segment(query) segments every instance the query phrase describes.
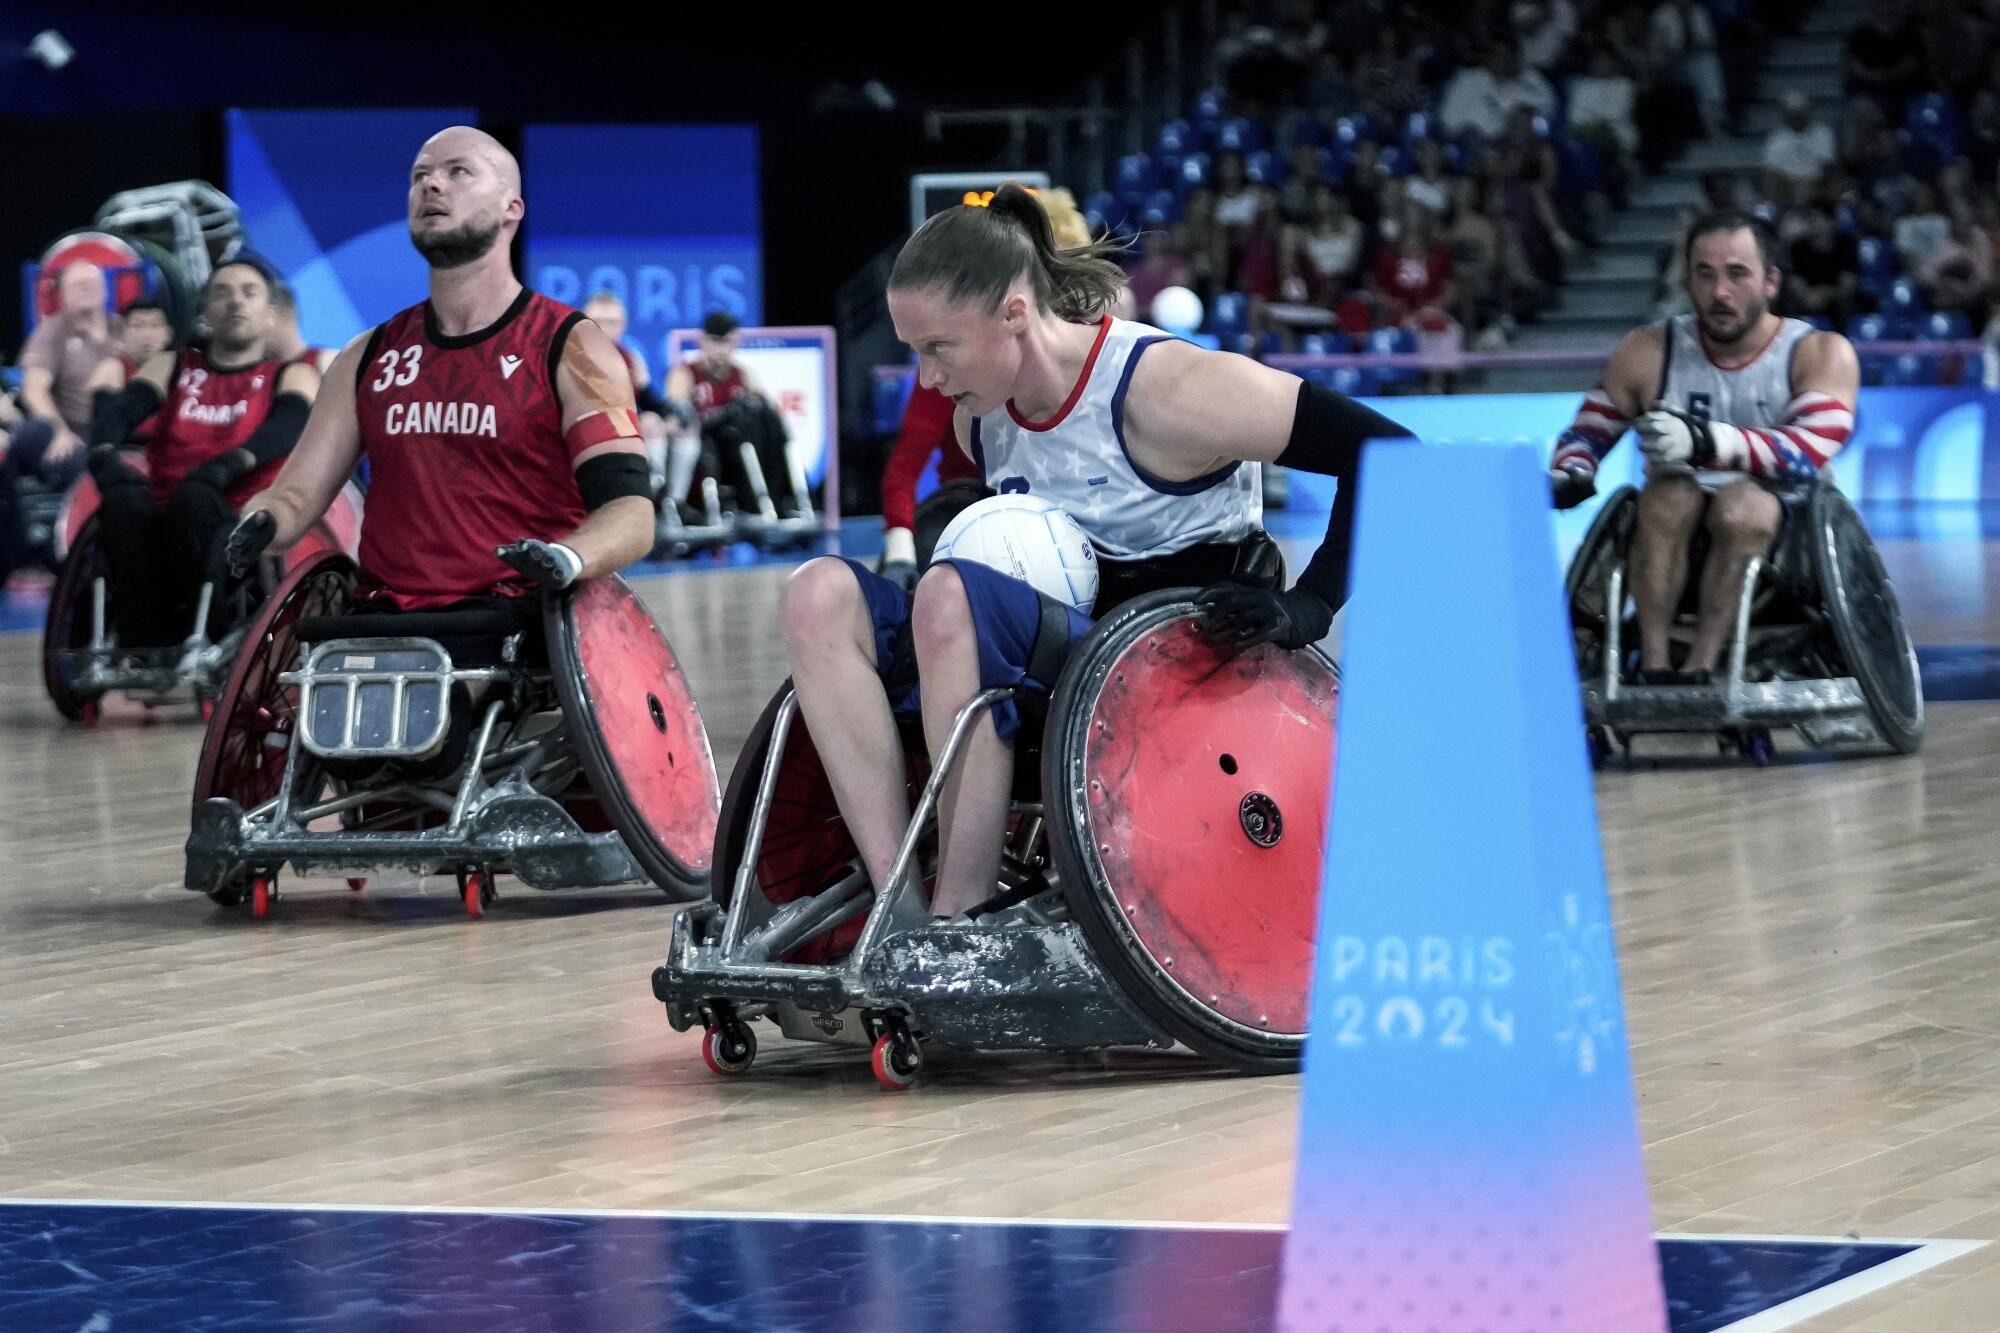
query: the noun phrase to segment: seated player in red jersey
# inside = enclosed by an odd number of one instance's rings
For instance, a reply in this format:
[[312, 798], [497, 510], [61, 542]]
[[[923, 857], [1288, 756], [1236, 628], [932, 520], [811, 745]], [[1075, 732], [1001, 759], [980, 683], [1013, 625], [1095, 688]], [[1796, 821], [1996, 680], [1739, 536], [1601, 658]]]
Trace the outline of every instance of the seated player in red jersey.
[[242, 571], [265, 545], [285, 546], [302, 536], [333, 499], [365, 453], [371, 465], [371, 484], [360, 546], [360, 599], [407, 610], [437, 608], [485, 596], [520, 596], [614, 571], [646, 555], [653, 538], [651, 495], [629, 372], [611, 340], [579, 312], [526, 289], [510, 269], [510, 245], [525, 212], [518, 165], [505, 147], [479, 129], [453, 126], [426, 142], [413, 165], [407, 205], [412, 242], [430, 265], [430, 298], [353, 339], [337, 356], [298, 448], [271, 488], [251, 501], [228, 546], [232, 572]]
[[[289, 364], [269, 346], [270, 302], [276, 278], [261, 261], [242, 255], [216, 268], [203, 292], [207, 342], [153, 356], [120, 388], [95, 395], [89, 467], [102, 493], [101, 521], [111, 608], [121, 647], [171, 646], [187, 635], [200, 585], [218, 572], [211, 558], [236, 518], [236, 506], [268, 485], [299, 438], [319, 386], [318, 372], [309, 364]], [[153, 426], [143, 442], [148, 468], [143, 474], [123, 460], [121, 452], [151, 417]], [[227, 607], [216, 598], [207, 631], [213, 636], [227, 631]]]

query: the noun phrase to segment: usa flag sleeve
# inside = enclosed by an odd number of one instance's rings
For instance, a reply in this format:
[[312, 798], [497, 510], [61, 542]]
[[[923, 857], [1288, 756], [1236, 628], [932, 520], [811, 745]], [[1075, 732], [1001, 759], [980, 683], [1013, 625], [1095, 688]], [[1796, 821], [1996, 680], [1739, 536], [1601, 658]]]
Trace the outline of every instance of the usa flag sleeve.
[[1828, 393], [1807, 390], [1790, 401], [1779, 424], [1766, 428], [1740, 428], [1712, 423], [1718, 461], [1741, 468], [1754, 476], [1781, 481], [1811, 480], [1847, 444], [1856, 422], [1853, 409]]
[[1590, 390], [1572, 424], [1558, 439], [1550, 466], [1557, 469], [1575, 468], [1594, 472], [1598, 464], [1626, 431], [1631, 419], [1617, 409], [1601, 385]]

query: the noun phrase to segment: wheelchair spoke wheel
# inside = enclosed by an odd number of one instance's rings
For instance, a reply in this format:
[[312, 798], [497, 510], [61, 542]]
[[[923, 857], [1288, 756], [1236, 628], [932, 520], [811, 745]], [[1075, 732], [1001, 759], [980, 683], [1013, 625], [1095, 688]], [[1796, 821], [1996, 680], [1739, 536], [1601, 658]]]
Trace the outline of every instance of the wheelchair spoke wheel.
[[1603, 654], [1608, 644], [1611, 609], [1607, 606], [1611, 573], [1629, 548], [1638, 513], [1638, 491], [1627, 485], [1610, 494], [1597, 514], [1566, 571], [1565, 584], [1576, 656], [1581, 677], [1591, 679], [1603, 675]]
[[97, 518], [93, 514], [78, 533], [50, 591], [42, 644], [43, 677], [46, 690], [57, 711], [65, 718], [91, 725], [97, 721], [97, 694], [83, 690], [79, 680], [89, 664], [88, 650], [92, 641], [94, 584], [105, 568]]
[[1852, 504], [1830, 484], [1814, 490], [1808, 511], [1814, 537], [1813, 561], [1825, 614], [1847, 673], [1857, 680], [1882, 740], [1899, 753], [1913, 753], [1920, 747], [1926, 721], [1917, 656], [1881, 558]]
[[1052, 698], [1042, 766], [1050, 842], [1065, 897], [1101, 965], [1132, 1001], [1167, 1033], [1206, 1056], [1244, 1071], [1266, 1073], [1296, 1069], [1303, 1047], [1335, 738], [1338, 672], [1316, 649], [1290, 652], [1268, 646], [1234, 654], [1209, 644], [1197, 632], [1188, 590], [1135, 598], [1104, 618], [1072, 657]]
[[263, 605], [233, 663], [204, 738], [194, 793], [195, 806], [212, 797], [227, 797], [247, 811], [277, 796], [283, 778], [297, 709], [297, 687], [280, 682], [278, 674], [296, 667], [299, 653], [298, 624], [304, 617], [337, 614], [351, 599], [355, 575], [354, 565], [343, 555], [324, 555], [291, 571]]

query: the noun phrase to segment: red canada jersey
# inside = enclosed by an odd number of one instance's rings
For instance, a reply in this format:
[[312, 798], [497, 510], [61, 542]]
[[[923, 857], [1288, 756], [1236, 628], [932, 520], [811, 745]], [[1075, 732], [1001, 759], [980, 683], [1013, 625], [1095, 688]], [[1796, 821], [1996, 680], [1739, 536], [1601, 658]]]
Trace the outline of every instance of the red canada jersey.
[[[203, 348], [190, 346], [178, 352], [166, 400], [151, 420], [152, 434], [144, 441], [153, 503], [163, 507], [174, 490], [195, 468], [226, 451], [242, 446], [267, 416], [275, 399], [277, 379], [287, 363], [274, 357], [236, 368], [214, 365]], [[238, 505], [268, 486], [283, 464], [277, 458], [253, 471], [230, 489], [229, 498]]]
[[557, 541], [581, 525], [587, 514], [574, 477], [555, 375], [565, 343], [582, 313], [525, 289], [495, 324], [471, 334], [447, 337], [438, 330], [428, 302], [409, 308], [375, 329], [357, 373], [357, 414], [362, 445], [370, 463], [370, 490], [359, 550], [364, 595], [383, 596], [405, 609], [434, 608], [484, 594], [527, 595], [533, 586], [494, 555], [495, 548], [526, 538]]
[[712, 377], [700, 359], [688, 363], [692, 376], [691, 401], [697, 413], [705, 417], [725, 406], [743, 393], [746, 388], [741, 369], [731, 362], [724, 376]]

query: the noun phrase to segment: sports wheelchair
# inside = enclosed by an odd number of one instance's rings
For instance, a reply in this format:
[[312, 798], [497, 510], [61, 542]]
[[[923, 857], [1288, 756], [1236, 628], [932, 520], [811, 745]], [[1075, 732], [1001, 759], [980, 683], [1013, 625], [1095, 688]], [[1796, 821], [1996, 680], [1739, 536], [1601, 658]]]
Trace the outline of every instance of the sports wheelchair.
[[[1593, 765], [1601, 765], [1616, 744], [1629, 757], [1634, 736], [1650, 733], [1715, 733], [1723, 753], [1739, 752], [1761, 767], [1773, 757], [1772, 729], [1791, 727], [1813, 748], [1878, 743], [1905, 755], [1920, 748], [1926, 721], [1917, 657], [1881, 559], [1855, 509], [1824, 474], [1809, 489], [1768, 559], [1753, 558], [1745, 572], [1722, 680], [1709, 684], [1633, 684], [1639, 639], [1636, 614], [1629, 595], [1626, 560], [1638, 521], [1639, 491], [1627, 485], [1608, 497], [1568, 567], [1566, 588]], [[1691, 641], [1707, 533], [1696, 533], [1687, 594], [1670, 632], [1677, 646]]]
[[653, 883], [678, 902], [705, 897], [719, 792], [716, 770], [696, 703], [665, 635], [632, 590], [616, 575], [590, 580], [553, 597], [487, 598], [439, 611], [385, 612], [353, 605], [356, 569], [345, 555], [322, 553], [293, 569], [265, 606], [234, 666], [203, 742], [186, 853], [185, 885], [227, 907], [249, 900], [253, 917], [267, 915], [284, 864], [298, 873], [344, 876], [358, 890], [377, 872], [455, 873], [465, 911], [480, 918], [495, 899], [495, 877], [510, 873], [537, 890]]
[[[326, 553], [356, 551], [364, 504], [362, 490], [348, 482], [324, 517], [281, 558], [267, 559], [247, 584], [230, 590], [210, 581], [200, 589], [190, 629], [180, 645], [129, 649], [118, 642], [107, 580], [98, 487], [87, 473], [72, 489], [53, 526], [61, 559], [48, 601], [42, 645], [43, 681], [52, 704], [64, 718], [93, 726], [99, 719], [103, 697], [114, 692], [125, 693], [149, 709], [191, 698], [208, 720], [256, 608], [288, 572]], [[209, 633], [210, 612], [217, 595], [229, 600], [231, 629], [216, 640]], [[132, 455], [127, 465], [145, 472], [144, 456]]]
[[[654, 545], [658, 554], [676, 557], [745, 540], [773, 550], [809, 542], [820, 534], [822, 523], [815, 510], [802, 461], [778, 412], [760, 397], [748, 396], [736, 399], [699, 424], [698, 504], [681, 504], [682, 497], [662, 493]], [[783, 476], [772, 477], [765, 465], [767, 459], [782, 466]], [[725, 501], [723, 475], [734, 478], [730, 497]]]
[[891, 1089], [912, 1084], [931, 1049], [1079, 1051], [1181, 1044], [1231, 1069], [1262, 1074], [1297, 1069], [1303, 1046], [1336, 721], [1338, 670], [1316, 649], [1291, 652], [1266, 646], [1235, 655], [1198, 634], [1191, 588], [1138, 596], [1111, 609], [1069, 657], [1041, 720], [1026, 714], [1017, 740], [1015, 797], [994, 895], [967, 919], [933, 920], [928, 907], [939, 795], [973, 725], [1011, 690], [985, 690], [960, 710], [935, 772], [920, 735], [904, 732], [914, 815], [883, 891], [870, 887], [788, 683], [766, 706], [739, 758], [723, 800], [712, 861], [715, 899], [679, 914], [652, 989], [676, 1031], [702, 1026], [704, 1060], [718, 1074], [742, 1074], [757, 1055], [754, 1019], [770, 1019], [788, 1037], [867, 1049], [876, 1079]]

